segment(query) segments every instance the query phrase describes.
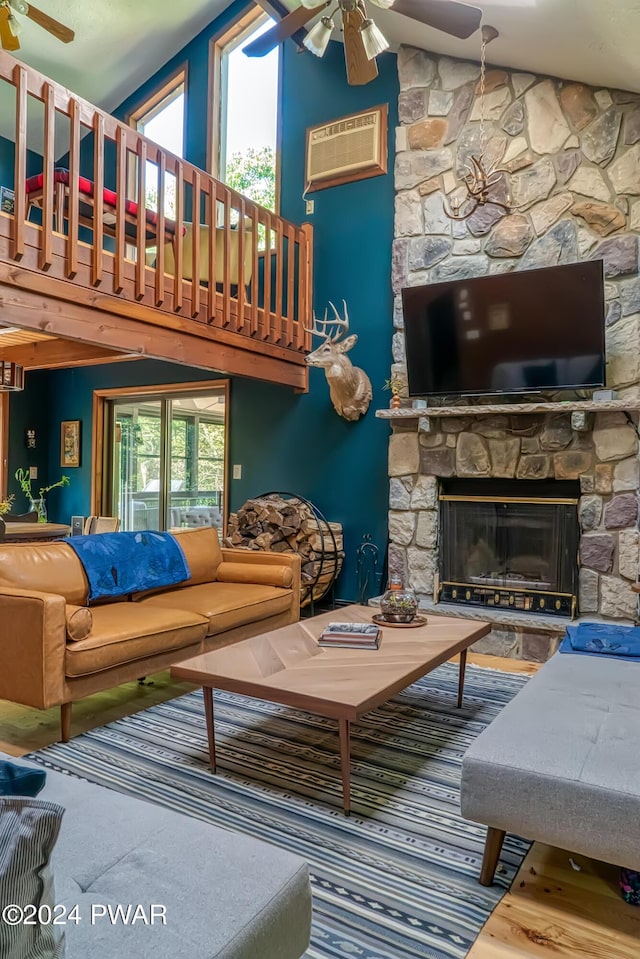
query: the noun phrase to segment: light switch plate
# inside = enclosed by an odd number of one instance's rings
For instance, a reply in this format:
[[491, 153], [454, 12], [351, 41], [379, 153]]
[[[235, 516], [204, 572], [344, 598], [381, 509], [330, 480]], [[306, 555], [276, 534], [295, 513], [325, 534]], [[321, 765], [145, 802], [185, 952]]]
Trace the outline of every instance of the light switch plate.
[[29, 469], [29, 475], [30, 479], [37, 479], [38, 477], [38, 467], [32, 465]]
[[233, 467], [233, 479], [238, 480], [242, 478], [242, 465], [236, 463]]

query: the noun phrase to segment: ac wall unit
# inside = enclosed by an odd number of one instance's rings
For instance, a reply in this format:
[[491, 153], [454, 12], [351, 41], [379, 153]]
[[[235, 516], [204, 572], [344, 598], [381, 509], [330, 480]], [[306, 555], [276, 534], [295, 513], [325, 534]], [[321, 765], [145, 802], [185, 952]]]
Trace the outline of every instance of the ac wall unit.
[[387, 105], [382, 105], [360, 113], [350, 115], [326, 124], [307, 129], [306, 156], [306, 192], [311, 192], [351, 181], [387, 173]]

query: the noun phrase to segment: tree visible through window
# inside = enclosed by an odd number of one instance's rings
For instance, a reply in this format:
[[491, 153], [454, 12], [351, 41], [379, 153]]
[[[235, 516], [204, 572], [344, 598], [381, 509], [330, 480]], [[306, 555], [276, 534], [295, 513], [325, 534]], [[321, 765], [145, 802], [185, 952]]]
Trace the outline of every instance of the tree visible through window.
[[235, 26], [216, 43], [216, 66], [219, 73], [217, 88], [219, 92], [218, 177], [234, 189], [268, 209], [276, 210], [276, 154], [278, 114], [279, 52], [278, 46], [265, 57], [249, 58], [243, 52], [244, 47], [272, 26], [274, 21], [257, 12]]

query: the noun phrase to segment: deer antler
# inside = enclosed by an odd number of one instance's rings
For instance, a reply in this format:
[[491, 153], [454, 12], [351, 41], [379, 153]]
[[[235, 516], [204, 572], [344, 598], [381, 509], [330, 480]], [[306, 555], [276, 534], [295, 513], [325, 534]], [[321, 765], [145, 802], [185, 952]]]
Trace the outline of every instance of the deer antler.
[[318, 320], [314, 310], [312, 314], [313, 318], [313, 327], [311, 328], [304, 326], [304, 330], [314, 335], [322, 336], [326, 339], [330, 338], [330, 332], [327, 332], [327, 327], [331, 325], [327, 318], [327, 310], [325, 310], [324, 320]]
[[346, 334], [349, 328], [349, 320], [346, 302], [343, 298], [344, 319], [341, 318], [334, 304], [329, 300], [329, 304], [333, 311], [334, 312], [335, 320], [331, 321], [331, 326], [336, 328], [334, 333], [332, 333], [331, 338], [335, 342], [342, 336]]

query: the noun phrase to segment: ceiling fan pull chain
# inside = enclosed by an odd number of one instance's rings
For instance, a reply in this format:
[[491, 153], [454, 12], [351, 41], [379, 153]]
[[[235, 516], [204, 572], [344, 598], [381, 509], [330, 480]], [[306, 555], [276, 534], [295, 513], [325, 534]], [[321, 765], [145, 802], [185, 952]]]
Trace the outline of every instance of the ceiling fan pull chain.
[[485, 129], [484, 125], [485, 117], [485, 105], [484, 101], [485, 87], [485, 62], [487, 41], [483, 30], [482, 34], [481, 53], [480, 88], [480, 154], [484, 154], [485, 144]]

